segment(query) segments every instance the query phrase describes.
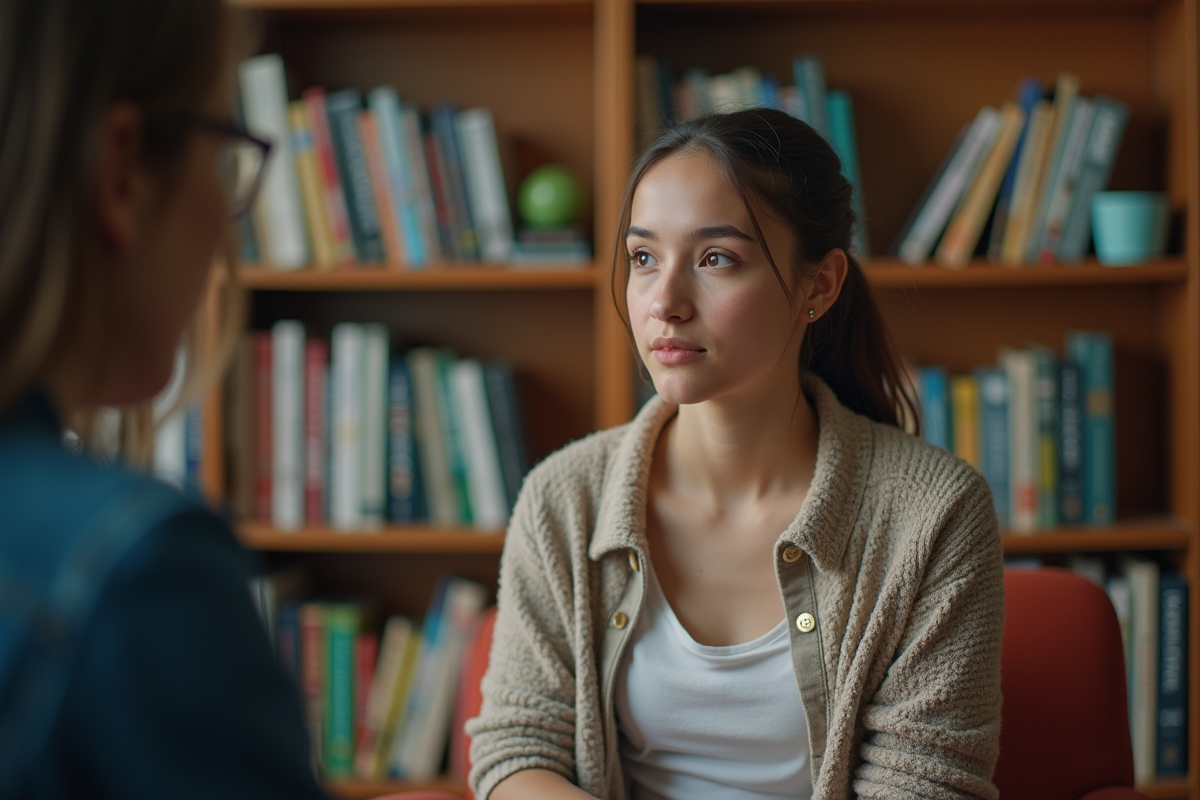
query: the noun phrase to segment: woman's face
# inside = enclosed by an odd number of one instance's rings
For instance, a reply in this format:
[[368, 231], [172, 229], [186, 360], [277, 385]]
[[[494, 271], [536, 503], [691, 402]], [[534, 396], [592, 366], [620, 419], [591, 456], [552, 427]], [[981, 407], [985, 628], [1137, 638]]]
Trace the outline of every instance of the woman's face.
[[[158, 169], [138, 218], [132, 246], [112, 263], [109, 351], [116, 357], [101, 399], [104, 404], [119, 405], [145, 401], [157, 394], [170, 378], [182, 333], [193, 318], [212, 266], [228, 229], [228, 203], [218, 167], [218, 152], [223, 143], [222, 136], [197, 127], [191, 134], [180, 162]], [[205, 114], [218, 119], [229, 119], [232, 103], [228, 81], [222, 80], [200, 110]]]
[[801, 302], [804, 295], [795, 288], [794, 237], [786, 226], [758, 207], [755, 212], [771, 253], [796, 301], [791, 306], [755, 235], [750, 213], [711, 155], [699, 152], [669, 156], [646, 172], [634, 193], [626, 245], [630, 260], [627, 302], [636, 345], [661, 397], [671, 403], [690, 404], [723, 397], [755, 397], [793, 387], [798, 379], [798, 357], [807, 311]]

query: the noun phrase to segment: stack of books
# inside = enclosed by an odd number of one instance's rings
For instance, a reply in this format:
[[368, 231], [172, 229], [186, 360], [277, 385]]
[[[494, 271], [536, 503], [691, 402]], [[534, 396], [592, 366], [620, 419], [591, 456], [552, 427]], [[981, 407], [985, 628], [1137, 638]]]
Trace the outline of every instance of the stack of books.
[[380, 323], [339, 323], [328, 338], [308, 335], [300, 321], [280, 319], [269, 330], [251, 333], [239, 348], [230, 385], [228, 438], [235, 514], [267, 521], [280, 531], [327, 525], [346, 532], [370, 532], [385, 525], [427, 521], [443, 527], [471, 526], [487, 533], [504, 528], [529, 463], [512, 371], [506, 363], [457, 357], [450, 348], [418, 347], [392, 356], [388, 329]]
[[1067, 333], [1064, 355], [1060, 358], [1050, 347], [1005, 348], [997, 365], [979, 366], [970, 373], [950, 375], [938, 364], [917, 368], [912, 379], [920, 399], [922, 428], [927, 441], [955, 453], [980, 471], [991, 487], [1001, 528], [1024, 534], [1045, 531], [1064, 525], [1110, 526], [1115, 518], [1115, 430], [1113, 349], [1111, 335], [1102, 331], [1072, 331]]
[[273, 53], [244, 60], [239, 69], [240, 112], [247, 130], [274, 143], [260, 195], [241, 230], [241, 258], [285, 270], [304, 268], [327, 269], [372, 265], [417, 270], [438, 262], [512, 262], [515, 242], [510, 205], [493, 117], [486, 107], [459, 110], [451, 104], [441, 104], [424, 116], [412, 103], [402, 102], [392, 86], [379, 86], [364, 96], [355, 88], [330, 92], [311, 86], [290, 102], [282, 58]]
[[1015, 97], [999, 109], [986, 105], [959, 134], [894, 243], [893, 254], [911, 265], [921, 265], [931, 258], [944, 267], [964, 267], [978, 250], [992, 263], [1013, 266], [1080, 262], [1088, 252], [1091, 241], [1091, 203], [1095, 194], [1106, 189], [1128, 119], [1128, 108], [1121, 102], [1105, 96], [1085, 97], [1079, 93], [1079, 78], [1069, 73], [1060, 74], [1051, 97], [1038, 79], [1026, 78], [1020, 83]]
[[[466, 664], [475, 630], [488, 599], [484, 587], [463, 578], [446, 577], [438, 581], [421, 626], [401, 614], [387, 617], [381, 631], [373, 626], [373, 608], [365, 602], [303, 599], [303, 589], [297, 591], [294, 572], [255, 578], [250, 590], [281, 661], [300, 689], [317, 771], [325, 780], [401, 778], [413, 782], [429, 782], [441, 772], [461, 696], [460, 676], [479, 676], [479, 665]], [[451, 770], [465, 779], [462, 763], [455, 763]]]
[[687, 70], [682, 80], [674, 81], [670, 65], [650, 55], [640, 55], [637, 60], [637, 122], [639, 143], [644, 147], [673, 123], [712, 113], [727, 113], [749, 108], [764, 107], [783, 111], [807, 123], [828, 141], [840, 159], [843, 174], [853, 187], [853, 204], [857, 222], [853, 235], [852, 251], [860, 260], [869, 257], [867, 231], [852, 101], [848, 91], [827, 88], [823, 62], [815, 54], [800, 54], [793, 59], [792, 84], [784, 86], [775, 76], [761, 73], [756, 67], [744, 66], [729, 73], [710, 75], [700, 67]]

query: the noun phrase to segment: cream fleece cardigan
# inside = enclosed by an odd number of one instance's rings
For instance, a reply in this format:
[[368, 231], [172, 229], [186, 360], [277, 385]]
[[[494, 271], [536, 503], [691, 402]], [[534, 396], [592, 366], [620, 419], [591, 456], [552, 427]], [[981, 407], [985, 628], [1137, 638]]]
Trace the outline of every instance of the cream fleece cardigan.
[[[990, 778], [998, 754], [1003, 593], [1002, 553], [991, 495], [982, 478], [962, 460], [892, 427], [875, 423], [844, 408], [823, 381], [809, 375], [804, 388], [819, 418], [818, 461], [806, 500], [775, 546], [776, 572], [789, 626], [797, 685], [779, 687], [779, 692], [800, 691], [812, 748], [815, 800], [998, 797]], [[504, 778], [525, 768], [551, 769], [603, 800], [623, 800], [627, 790], [618, 755], [612, 686], [625, 643], [634, 628], [645, 589], [645, 516], [649, 468], [656, 440], [676, 408], [653, 398], [629, 424], [589, 436], [548, 457], [527, 477], [509, 527], [501, 564], [498, 615], [480, 715], [468, 722], [473, 766], [469, 782], [481, 800]]]

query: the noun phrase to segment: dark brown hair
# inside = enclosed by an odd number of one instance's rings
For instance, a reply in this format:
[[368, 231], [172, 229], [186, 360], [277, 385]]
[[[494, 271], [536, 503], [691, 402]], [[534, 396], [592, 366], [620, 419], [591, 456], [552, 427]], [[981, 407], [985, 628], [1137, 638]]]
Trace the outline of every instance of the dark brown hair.
[[840, 295], [832, 307], [808, 327], [801, 350], [799, 368], [823, 378], [845, 406], [878, 422], [904, 427], [917, 421], [916, 404], [860, 265], [849, 251], [855, 216], [851, 206], [852, 189], [831, 146], [807, 124], [775, 109], [758, 108], [725, 114], [714, 114], [678, 124], [661, 135], [635, 162], [620, 208], [611, 289], [620, 316], [630, 329], [624, 291], [629, 276], [625, 241], [634, 192], [649, 168], [674, 154], [708, 152], [747, 207], [759, 242], [785, 294], [788, 286], [768, 249], [753, 206], [757, 204], [789, 227], [796, 241], [796, 269], [800, 275], [813, 271], [830, 250], [846, 250], [849, 267]]

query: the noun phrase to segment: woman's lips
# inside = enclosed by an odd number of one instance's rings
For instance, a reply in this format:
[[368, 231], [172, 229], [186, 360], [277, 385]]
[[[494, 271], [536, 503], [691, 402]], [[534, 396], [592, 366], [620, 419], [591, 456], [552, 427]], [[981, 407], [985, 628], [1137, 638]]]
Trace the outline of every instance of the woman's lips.
[[659, 337], [654, 339], [651, 345], [655, 359], [660, 363], [666, 365], [677, 365], [687, 363], [697, 359], [706, 353], [705, 349], [693, 343], [674, 337]]

